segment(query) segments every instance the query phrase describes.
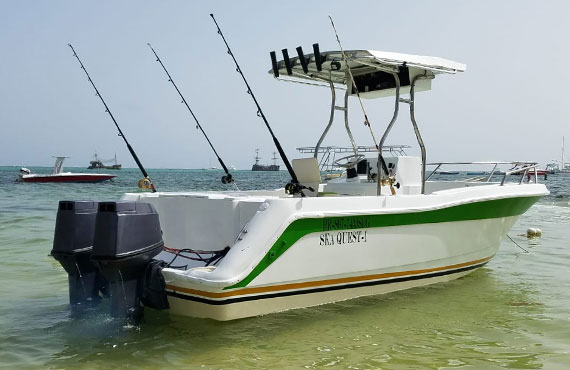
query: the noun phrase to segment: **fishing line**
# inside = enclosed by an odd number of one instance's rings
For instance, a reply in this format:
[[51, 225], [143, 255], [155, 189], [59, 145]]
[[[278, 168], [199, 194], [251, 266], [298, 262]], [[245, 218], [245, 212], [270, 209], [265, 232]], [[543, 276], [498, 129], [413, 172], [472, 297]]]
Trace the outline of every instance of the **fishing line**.
[[[365, 125], [368, 127], [375, 146], [378, 152], [381, 166], [387, 177], [389, 177], [389, 172], [381, 151], [380, 147], [378, 145], [372, 129], [361, 98], [348, 61], [341, 44], [336, 28], [333, 21], [332, 16], [328, 15], [332, 26], [347, 69], [347, 71], [351, 80], [351, 84], [354, 88], [365, 119]], [[392, 181], [389, 181], [389, 185], [392, 195], [396, 194], [395, 190], [393, 186]], [[378, 175], [378, 181], [381, 181], [379, 173]], [[396, 103], [397, 105], [399, 97], [397, 97]]]
[[157, 62], [159, 62], [169, 79], [168, 81], [171, 82], [174, 87], [185, 105], [196, 123], [196, 128], [200, 130], [203, 134], [209, 145], [216, 156], [226, 175], [222, 176], [221, 180], [223, 184], [233, 183], [235, 184], [234, 180], [223, 161], [218, 154], [210, 140], [202, 127], [199, 122], [197, 118], [184, 97], [178, 88], [162, 61], [159, 57], [156, 52], [153, 48], [149, 42], [147, 44], [154, 54]]
[[530, 253], [529, 251], [522, 247], [517, 243], [507, 234], [506, 236], [518, 247], [524, 251], [524, 252], [529, 253]]
[[143, 179], [139, 180], [138, 184], [139, 188], [144, 189], [151, 189], [153, 193], [156, 192], [156, 188], [150, 179], [148, 174], [139, 159], [134, 150], [123, 133], [118, 124], [107, 105], [94, 83], [75, 50], [70, 43], [68, 45], [73, 52], [74, 57], [77, 59], [81, 67], [87, 76], [89, 81], [95, 90], [97, 96], [99, 97], [105, 108], [105, 112], [108, 113], [115, 125], [119, 133], [118, 136], [122, 137], [128, 149], [144, 177]]
[[236, 66], [236, 70], [241, 76], [247, 88], [247, 92], [252, 98], [257, 108], [257, 115], [262, 118], [273, 139], [275, 145], [291, 177], [291, 182], [285, 185], [285, 191], [289, 194], [301, 194], [302, 198], [306, 195], [302, 192], [303, 189], [307, 189], [311, 191], [315, 191], [312, 188], [301, 185], [286, 155], [268, 122], [243, 73], [223, 34], [213, 14], [210, 14], [217, 28], [217, 31], [227, 48], [227, 52], [232, 58]]
[[329, 18], [335, 34], [336, 38], [338, 44], [345, 63], [347, 68], [347, 71], [350, 77], [352, 86], [353, 86], [357, 96], [360, 105], [365, 119], [365, 124], [369, 129], [371, 135], [375, 146], [378, 151], [379, 148], [367, 115], [360, 96], [359, 91], [354, 80], [350, 66], [347, 58], [342, 47], [336, 28], [332, 18], [329, 14]]

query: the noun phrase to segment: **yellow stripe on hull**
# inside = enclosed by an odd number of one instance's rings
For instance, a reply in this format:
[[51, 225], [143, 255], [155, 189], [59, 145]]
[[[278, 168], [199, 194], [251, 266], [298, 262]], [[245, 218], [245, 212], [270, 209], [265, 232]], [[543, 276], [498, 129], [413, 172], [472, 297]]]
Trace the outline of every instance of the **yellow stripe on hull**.
[[488, 262], [493, 256], [458, 264], [434, 268], [349, 277], [258, 287], [245, 288], [221, 292], [212, 292], [167, 285], [168, 296], [172, 314], [215, 319], [222, 321], [260, 315], [292, 309], [312, 306], [364, 296], [382, 294], [405, 289], [453, 280], [469, 273]]

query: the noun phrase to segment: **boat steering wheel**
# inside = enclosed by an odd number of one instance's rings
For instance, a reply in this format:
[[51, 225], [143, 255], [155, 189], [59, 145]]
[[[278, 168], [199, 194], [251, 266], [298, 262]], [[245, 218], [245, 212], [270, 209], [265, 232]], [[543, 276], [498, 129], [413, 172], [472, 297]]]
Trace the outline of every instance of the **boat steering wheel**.
[[352, 155], [345, 156], [338, 159], [333, 162], [334, 166], [345, 168], [350, 168], [352, 167], [365, 158], [365, 156], [361, 154], [350, 154]]

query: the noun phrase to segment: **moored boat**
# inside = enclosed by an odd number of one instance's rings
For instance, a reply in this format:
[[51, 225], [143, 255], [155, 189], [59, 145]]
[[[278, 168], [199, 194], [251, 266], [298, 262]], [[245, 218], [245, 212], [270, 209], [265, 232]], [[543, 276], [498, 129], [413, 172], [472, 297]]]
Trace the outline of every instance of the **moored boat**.
[[542, 176], [548, 175], [550, 172], [550, 170], [546, 169], [532, 169], [528, 171], [531, 176], [536, 173], [537, 175]]
[[259, 163], [261, 158], [259, 155], [259, 150], [261, 149], [256, 149], [255, 163], [252, 166], [252, 171], [278, 171], [280, 166], [276, 164], [276, 152], [273, 153], [273, 164], [267, 165], [261, 164]]
[[[102, 160], [98, 157], [97, 153], [95, 153], [93, 158], [90, 162], [89, 167], [88, 165], [87, 169], [105, 169], [120, 170], [122, 166], [117, 161], [116, 153], [114, 157], [115, 158], [108, 160]], [[105, 165], [107, 164], [104, 164], [109, 162], [114, 162], [110, 165]]]
[[61, 156], [56, 158], [53, 171], [51, 174], [34, 174], [26, 168], [21, 168], [19, 176], [19, 181], [26, 182], [44, 183], [63, 182], [82, 182], [86, 183], [99, 182], [111, 179], [115, 177], [114, 175], [95, 173], [81, 173], [63, 172], [63, 163], [65, 159], [70, 157]]
[[[507, 172], [496, 182], [468, 180], [462, 181], [429, 180], [426, 174], [426, 151], [414, 115], [415, 92], [430, 90], [435, 76], [464, 72], [466, 65], [439, 58], [368, 50], [332, 51], [321, 53], [316, 46], [313, 54], [291, 58], [284, 52], [284, 59], [278, 62], [273, 53], [271, 73], [277, 78], [285, 74], [290, 81], [326, 84], [332, 92], [331, 119], [315, 146], [313, 157], [294, 159], [291, 165], [296, 179], [281, 189], [248, 191], [127, 193], [116, 203], [60, 201], [52, 254], [61, 260], [70, 276], [70, 298], [73, 304], [96, 301], [101, 287], [93, 283], [86, 290], [84, 281], [78, 282], [81, 269], [93, 271], [91, 263], [95, 264], [110, 286], [112, 313], [117, 316], [136, 316], [141, 304], [158, 309], [169, 308], [173, 314], [229, 320], [405, 289], [457, 279], [483, 266], [496, 254], [501, 241], [520, 215], [549, 190], [537, 181], [524, 184], [523, 177], [536, 167], [536, 163], [517, 162], [517, 169]], [[395, 97], [395, 111], [374, 153], [360, 153], [350, 130], [348, 119], [348, 97], [367, 98]], [[317, 158], [321, 144], [333, 122], [335, 110], [335, 91], [337, 86], [345, 86], [344, 110], [345, 125], [352, 150], [347, 156], [335, 159], [332, 167], [344, 169], [341, 174], [326, 181], [322, 178]], [[383, 145], [396, 120], [400, 104], [407, 104], [422, 156], [384, 155]], [[79, 244], [70, 225], [89, 225], [91, 240]], [[91, 260], [79, 266], [73, 259], [79, 252], [91, 254]]]

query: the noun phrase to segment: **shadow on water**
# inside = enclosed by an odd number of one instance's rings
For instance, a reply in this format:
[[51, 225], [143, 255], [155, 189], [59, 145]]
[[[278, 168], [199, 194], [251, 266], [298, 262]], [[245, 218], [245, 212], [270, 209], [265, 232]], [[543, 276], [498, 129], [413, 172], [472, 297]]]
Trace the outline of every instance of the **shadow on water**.
[[139, 327], [126, 326], [104, 314], [105, 306], [99, 307], [83, 317], [64, 320], [48, 330], [50, 336], [60, 340], [62, 349], [53, 355], [47, 366], [59, 368], [106, 366], [125, 366], [136, 361], [137, 367], [155, 368], [160, 366], [222, 368], [243, 368], [257, 366], [261, 368], [281, 368], [294, 367], [319, 368], [337, 364], [343, 367], [407, 366], [436, 368], [459, 364], [479, 366], [495, 366], [533, 369], [542, 367], [540, 357], [546, 349], [539, 344], [530, 342], [522, 320], [537, 320], [544, 312], [532, 284], [505, 284], [485, 268], [456, 281], [379, 296], [361, 298], [332, 304], [227, 322], [171, 316], [166, 312], [145, 310], [145, 322]]

